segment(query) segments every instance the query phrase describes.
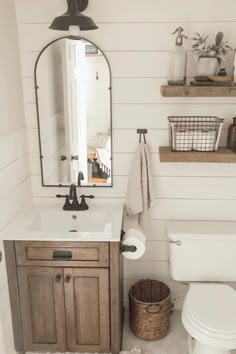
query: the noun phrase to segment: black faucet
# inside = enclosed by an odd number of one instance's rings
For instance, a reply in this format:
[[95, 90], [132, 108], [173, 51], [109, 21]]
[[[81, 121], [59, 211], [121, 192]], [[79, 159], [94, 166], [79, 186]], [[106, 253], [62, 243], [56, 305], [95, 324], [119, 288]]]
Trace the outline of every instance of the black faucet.
[[69, 199], [73, 202], [70, 205], [71, 208], [67, 209], [64, 210], [78, 210], [79, 204], [77, 196], [77, 193], [75, 184], [71, 184], [69, 191]]
[[[71, 211], [80, 211], [87, 210], [90, 208], [89, 207], [86, 202], [86, 198], [92, 199], [96, 198], [92, 195], [87, 196], [85, 195], [81, 195], [81, 202], [79, 203], [77, 196], [76, 186], [75, 184], [71, 184], [69, 191], [69, 195], [63, 195], [57, 194], [56, 197], [59, 198], [66, 198], [65, 203], [63, 207], [64, 210]], [[82, 178], [80, 177], [82, 176], [78, 177], [78, 182], [79, 182], [79, 178]], [[79, 183], [77, 184], [80, 185]]]

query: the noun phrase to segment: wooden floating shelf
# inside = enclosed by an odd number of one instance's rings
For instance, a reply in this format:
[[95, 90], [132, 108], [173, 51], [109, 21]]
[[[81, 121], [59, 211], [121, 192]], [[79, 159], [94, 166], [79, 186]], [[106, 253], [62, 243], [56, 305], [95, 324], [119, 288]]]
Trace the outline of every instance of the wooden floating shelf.
[[230, 149], [224, 148], [219, 148], [218, 151], [208, 152], [186, 151], [188, 152], [178, 151], [172, 151], [170, 147], [159, 147], [160, 158], [160, 162], [186, 162], [213, 163], [236, 163], [236, 153], [233, 153]]
[[161, 95], [164, 97], [236, 97], [236, 86], [191, 86], [193, 85], [178, 86], [162, 85], [161, 88]]

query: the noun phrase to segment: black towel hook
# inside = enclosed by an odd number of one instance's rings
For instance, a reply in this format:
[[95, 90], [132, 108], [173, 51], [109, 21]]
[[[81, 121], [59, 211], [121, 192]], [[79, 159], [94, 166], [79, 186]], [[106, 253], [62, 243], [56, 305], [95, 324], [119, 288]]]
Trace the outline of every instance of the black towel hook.
[[146, 139], [145, 134], [147, 134], [148, 130], [146, 129], [137, 129], [137, 134], [139, 134], [139, 143], [141, 143], [141, 139], [143, 134], [143, 138], [145, 145], [146, 143]]

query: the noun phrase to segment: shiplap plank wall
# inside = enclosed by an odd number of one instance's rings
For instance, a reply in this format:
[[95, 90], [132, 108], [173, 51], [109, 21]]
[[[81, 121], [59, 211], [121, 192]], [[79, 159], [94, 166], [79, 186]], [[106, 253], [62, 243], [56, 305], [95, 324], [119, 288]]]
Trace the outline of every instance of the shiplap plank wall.
[[21, 209], [31, 198], [31, 184], [29, 174], [29, 160], [26, 142], [27, 140], [25, 128], [19, 131], [4, 137], [0, 139], [0, 201], [1, 199], [0, 208], [0, 232], [4, 227]]
[[[235, 164], [171, 164], [159, 162], [158, 145], [168, 145], [167, 115], [215, 115], [226, 119], [221, 141], [221, 145], [225, 145], [228, 126], [232, 117], [236, 115], [236, 98], [163, 98], [160, 94], [160, 85], [166, 82], [168, 62], [168, 52], [175, 42], [171, 34], [178, 25], [182, 25], [188, 37], [195, 31], [213, 33], [223, 30], [232, 47], [236, 47], [236, 1], [232, 0], [217, 3], [213, 0], [199, 0], [194, 4], [187, 0], [180, 0], [175, 7], [172, 1], [151, 0], [145, 3], [140, 0], [90, 0], [89, 7], [86, 11], [99, 25], [99, 30], [82, 33], [84, 37], [94, 42], [104, 51], [111, 65], [112, 74], [113, 106], [114, 188], [108, 190], [102, 189], [92, 190], [99, 200], [125, 200], [127, 179], [130, 161], [138, 139], [135, 129], [144, 127], [149, 129], [147, 138], [150, 146], [155, 188], [157, 199], [149, 214], [150, 222], [150, 231], [148, 235], [147, 251], [144, 257], [137, 262], [125, 261], [125, 294], [134, 281], [143, 277], [152, 277], [164, 280], [170, 285], [175, 297], [182, 297], [186, 291], [186, 286], [172, 281], [168, 271], [168, 250], [164, 227], [169, 219], [184, 220], [236, 220], [235, 208], [236, 190], [235, 182], [236, 168]], [[39, 156], [33, 75], [34, 64], [39, 52], [46, 44], [65, 33], [49, 30], [48, 25], [56, 15], [63, 13], [66, 7], [66, 0], [57, 0], [15, 0], [17, 13], [24, 87], [26, 123], [28, 135], [33, 193], [36, 198], [53, 198], [59, 189], [55, 188], [42, 188], [40, 179]], [[194, 76], [196, 71], [192, 54], [189, 51], [188, 77]], [[231, 52], [225, 65], [231, 72], [233, 56]], [[186, 47], [190, 50], [191, 44], [188, 40]]]
[[[28, 155], [26, 143], [26, 133], [25, 128], [21, 130], [1, 138], [0, 139], [0, 232], [7, 224], [29, 201], [31, 197], [31, 184], [29, 176]], [[2, 261], [0, 264], [0, 326], [2, 327], [0, 337], [3, 336], [3, 339], [0, 338], [0, 350], [1, 354], [13, 353], [13, 343], [11, 315], [9, 297], [8, 285], [5, 260], [3, 242], [0, 240], [0, 250], [3, 255]]]
[[[27, 135], [24, 126], [24, 122], [22, 84], [20, 69], [20, 65], [19, 44], [17, 38], [17, 26], [16, 22], [14, 0], [0, 1], [0, 40], [1, 44], [0, 87], [0, 189], [0, 234], [3, 229], [11, 220], [27, 203], [31, 198], [31, 183], [29, 174], [27, 141]], [[0, 263], [0, 354], [15, 354], [10, 303], [6, 268], [3, 242], [0, 235], [0, 250], [2, 253], [2, 260]], [[5, 29], [8, 25], [8, 32], [6, 37]]]

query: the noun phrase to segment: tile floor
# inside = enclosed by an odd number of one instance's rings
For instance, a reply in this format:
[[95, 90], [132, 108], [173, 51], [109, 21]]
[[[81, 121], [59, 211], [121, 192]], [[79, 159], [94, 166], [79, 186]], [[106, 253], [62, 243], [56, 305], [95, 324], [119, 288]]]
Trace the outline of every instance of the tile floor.
[[[167, 336], [161, 340], [155, 341], [145, 341], [138, 338], [134, 335], [129, 326], [128, 319], [128, 311], [126, 310], [124, 329], [123, 338], [123, 350], [130, 350], [137, 347], [141, 349], [141, 354], [188, 354], [187, 337], [187, 333], [184, 328], [181, 321], [181, 311], [177, 310], [172, 313], [171, 318], [171, 327], [169, 332]], [[235, 350], [230, 354], [236, 354], [236, 350]]]
[[130, 350], [136, 347], [140, 348], [142, 354], [188, 354], [187, 345], [187, 334], [181, 323], [181, 311], [174, 311], [171, 317], [171, 326], [170, 331], [166, 337], [160, 340], [156, 341], [145, 341], [138, 338], [134, 335], [129, 326], [128, 319], [128, 311], [126, 310], [124, 330], [123, 337], [123, 350]]
[[[141, 350], [141, 354], [188, 354], [187, 341], [187, 333], [184, 328], [181, 321], [181, 311], [175, 310], [171, 316], [171, 327], [169, 332], [167, 336], [161, 340], [155, 341], [145, 341], [138, 338], [134, 335], [129, 326], [128, 312], [126, 309], [125, 316], [125, 320], [123, 338], [123, 351], [128, 351], [132, 350], [132, 354], [139, 353]], [[134, 348], [140, 349], [140, 351], [133, 351]], [[236, 350], [231, 353], [232, 354], [236, 354]], [[36, 354], [28, 352], [25, 354]]]
[[[134, 335], [129, 326], [128, 316], [128, 312], [126, 309], [125, 314], [125, 320], [123, 336], [123, 351], [128, 351], [132, 350], [132, 353], [128, 354], [138, 354], [141, 350], [141, 354], [188, 354], [187, 347], [187, 334], [182, 325], [180, 316], [182, 312], [178, 311], [174, 311], [171, 317], [171, 326], [169, 334], [164, 338], [160, 340], [156, 341], [145, 341], [138, 338]], [[134, 348], [141, 349], [134, 352]], [[25, 354], [35, 354], [35, 353], [28, 352]], [[42, 353], [37, 353], [38, 354]]]

